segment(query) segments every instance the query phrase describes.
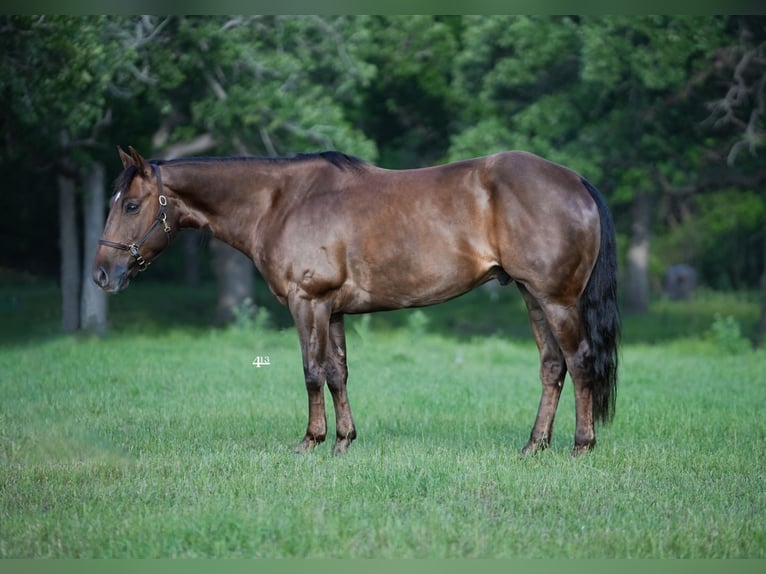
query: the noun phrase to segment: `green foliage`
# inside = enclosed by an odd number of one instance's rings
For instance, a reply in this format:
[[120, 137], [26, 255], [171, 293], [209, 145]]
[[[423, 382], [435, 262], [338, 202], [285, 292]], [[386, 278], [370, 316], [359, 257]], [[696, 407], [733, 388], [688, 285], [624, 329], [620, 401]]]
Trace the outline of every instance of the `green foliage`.
[[264, 307], [256, 307], [252, 299], [248, 297], [240, 304], [232, 308], [233, 321], [228, 325], [228, 329], [243, 334], [251, 335], [254, 334], [262, 334], [274, 327], [270, 311]]
[[656, 240], [658, 259], [658, 273], [662, 274], [668, 266], [681, 261], [689, 262], [697, 268], [701, 282], [718, 289], [742, 289], [753, 282], [763, 270], [764, 229], [766, 229], [766, 203], [761, 195], [755, 191], [734, 189], [727, 189], [698, 195], [679, 203], [665, 201], [663, 207], [667, 218], [673, 222], [665, 234]]
[[252, 328], [256, 318], [258, 310], [253, 301], [250, 297], [247, 297], [239, 304], [231, 308], [231, 312], [233, 317], [230, 325], [232, 329], [239, 330], [246, 330]]
[[730, 315], [722, 317], [720, 313], [717, 313], [708, 333], [708, 337], [713, 343], [718, 351], [724, 354], [733, 355], [741, 354], [751, 349], [750, 343], [742, 334], [740, 325], [736, 319]]
[[132, 56], [113, 35], [113, 28], [120, 20], [105, 16], [76, 18], [61, 16], [3, 16], [0, 22], [4, 32], [0, 35], [0, 50], [2, 61], [0, 68], [0, 93], [7, 104], [1, 112], [4, 124], [15, 127], [7, 154], [27, 146], [37, 151], [56, 149], [75, 140], [86, 139], [105, 114], [111, 92], [121, 77], [122, 63]]
[[732, 316], [741, 327], [743, 336], [747, 338], [750, 345], [759, 338], [757, 334], [761, 296], [759, 292], [718, 292], [703, 288], [698, 288], [691, 299], [684, 301], [674, 301], [667, 299], [658, 299], [651, 302], [648, 314], [643, 316], [632, 315], [624, 318], [624, 340], [629, 343], [668, 344], [675, 341], [689, 343], [696, 349], [713, 354], [717, 352], [710, 338], [706, 335], [718, 316]]
[[621, 89], [619, 85], [626, 82], [641, 85], [645, 90], [660, 91], [679, 86], [687, 82], [690, 74], [696, 74], [705, 64], [705, 57], [724, 43], [724, 19], [701, 16], [610, 16], [584, 18], [581, 31], [583, 60], [582, 77], [585, 81], [600, 84], [607, 89]]
[[161, 120], [167, 127], [166, 144], [184, 141], [208, 131], [220, 141], [217, 153], [248, 152], [263, 155], [281, 155], [318, 148], [336, 148], [372, 160], [376, 157], [375, 144], [348, 122], [344, 108], [357, 99], [358, 89], [369, 81], [375, 69], [358, 57], [359, 45], [367, 39], [365, 33], [353, 34], [349, 18], [253, 16], [249, 17], [174, 17], [147, 51], [152, 77], [164, 78], [164, 70], [171, 65], [169, 80], [151, 87], [152, 96], [163, 111]]
[[[669, 152], [677, 163], [680, 150], [676, 145], [676, 122], [667, 121], [664, 116], [675, 111], [660, 108], [657, 102], [685, 86], [690, 74], [698, 73], [722, 42], [723, 20], [694, 17], [627, 17], [623, 16], [564, 18], [516, 16], [469, 18], [462, 51], [456, 63], [455, 89], [465, 98], [463, 121], [489, 127], [487, 137], [476, 137], [475, 132], [483, 128], [471, 126], [453, 138], [452, 159], [460, 154], [479, 155], [487, 143], [494, 144], [492, 152], [508, 146], [531, 150], [579, 169], [596, 181], [607, 175], [611, 187], [631, 198], [636, 189], [654, 189], [653, 170], [648, 167]], [[622, 173], [633, 166], [628, 178], [622, 182]]]
[[374, 137], [380, 149], [380, 164], [392, 168], [420, 167], [440, 160], [446, 151], [454, 115], [453, 104], [454, 99], [450, 84], [453, 62], [458, 49], [454, 26], [444, 17], [422, 15], [363, 18], [357, 21], [356, 25], [367, 30], [369, 37], [361, 56], [374, 67], [375, 73], [370, 82], [361, 90], [357, 108], [349, 112], [363, 131]]
[[463, 48], [457, 59], [454, 86], [464, 105], [464, 115], [468, 118], [479, 116], [498, 116], [505, 121], [511, 120], [511, 115], [526, 105], [535, 101], [538, 96], [566, 87], [576, 69], [575, 49], [576, 41], [572, 20], [568, 18], [555, 18], [536, 16], [466, 16], [466, 28], [463, 38]]
[[414, 338], [419, 338], [426, 334], [430, 320], [424, 311], [419, 309], [408, 312], [407, 325], [407, 329], [409, 333], [411, 333]]
[[[449, 161], [456, 161], [472, 157], [476, 157], [487, 152], [495, 152], [516, 147], [510, 143], [514, 138], [513, 134], [503, 123], [496, 118], [481, 119], [474, 125], [466, 129], [459, 134], [452, 137], [448, 158]], [[479, 150], [487, 150], [485, 152]]]

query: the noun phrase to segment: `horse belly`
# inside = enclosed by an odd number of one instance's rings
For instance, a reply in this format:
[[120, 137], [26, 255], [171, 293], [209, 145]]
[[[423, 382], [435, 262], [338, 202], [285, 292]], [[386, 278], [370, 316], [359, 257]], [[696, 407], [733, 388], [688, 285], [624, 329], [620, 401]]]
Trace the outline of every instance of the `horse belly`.
[[456, 297], [491, 279], [498, 271], [499, 267], [486, 242], [452, 233], [447, 236], [433, 233], [420, 234], [417, 241], [410, 240], [379, 245], [373, 250], [352, 252], [347, 259], [348, 272], [346, 281], [342, 290], [346, 312], [361, 312], [433, 305]]

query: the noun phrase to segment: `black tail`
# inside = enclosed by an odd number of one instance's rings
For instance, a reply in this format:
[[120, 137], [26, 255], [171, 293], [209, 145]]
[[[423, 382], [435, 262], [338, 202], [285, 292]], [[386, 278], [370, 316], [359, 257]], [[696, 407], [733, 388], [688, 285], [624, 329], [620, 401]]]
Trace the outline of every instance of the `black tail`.
[[581, 311], [593, 362], [592, 381], [593, 413], [595, 420], [605, 423], [610, 421], [614, 415], [616, 396], [618, 361], [618, 349], [621, 333], [620, 313], [617, 301], [617, 257], [615, 231], [609, 210], [599, 192], [583, 177], [582, 182], [597, 205], [600, 217], [601, 228], [600, 249], [596, 262], [581, 300]]

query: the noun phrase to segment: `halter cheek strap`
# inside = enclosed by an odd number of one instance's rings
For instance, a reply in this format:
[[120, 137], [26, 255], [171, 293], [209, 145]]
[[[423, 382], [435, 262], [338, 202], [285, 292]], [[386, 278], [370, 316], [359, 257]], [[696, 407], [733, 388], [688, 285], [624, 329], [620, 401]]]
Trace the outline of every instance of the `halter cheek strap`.
[[161, 225], [169, 244], [170, 240], [171, 228], [167, 222], [167, 216], [166, 212], [167, 200], [166, 196], [162, 193], [163, 187], [160, 169], [154, 164], [150, 164], [157, 177], [158, 197], [160, 207], [158, 213], [149, 229], [142, 235], [138, 241], [130, 244], [125, 244], [99, 239], [99, 244], [121, 250], [128, 251], [135, 259], [140, 272], [146, 270], [150, 264], [144, 258], [140, 253], [139, 249], [148, 238], [157, 226]]

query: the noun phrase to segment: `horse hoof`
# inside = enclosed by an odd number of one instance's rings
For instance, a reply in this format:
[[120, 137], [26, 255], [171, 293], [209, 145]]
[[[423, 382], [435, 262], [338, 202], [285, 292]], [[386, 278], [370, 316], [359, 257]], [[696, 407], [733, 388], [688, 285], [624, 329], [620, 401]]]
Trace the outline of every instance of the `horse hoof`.
[[545, 440], [539, 440], [535, 441], [530, 439], [526, 445], [521, 449], [520, 454], [524, 456], [530, 455], [534, 455], [541, 451], [549, 447], [549, 442]]
[[340, 456], [346, 453], [348, 449], [351, 444], [351, 439], [338, 439], [335, 444], [332, 452], [333, 456]]
[[294, 453], [299, 454], [303, 454], [312, 452], [321, 441], [309, 437], [305, 437], [294, 449]]

